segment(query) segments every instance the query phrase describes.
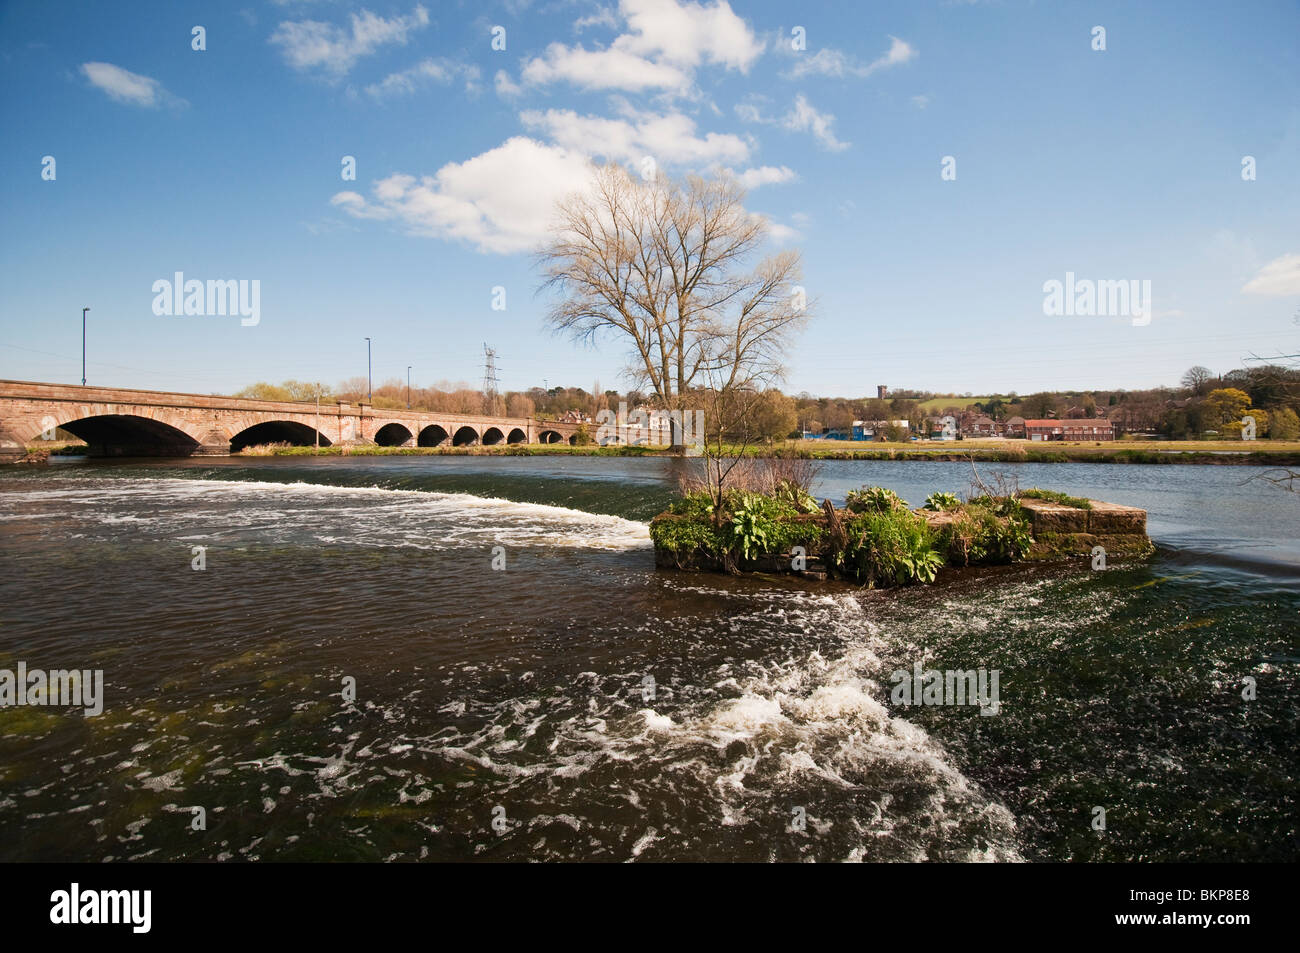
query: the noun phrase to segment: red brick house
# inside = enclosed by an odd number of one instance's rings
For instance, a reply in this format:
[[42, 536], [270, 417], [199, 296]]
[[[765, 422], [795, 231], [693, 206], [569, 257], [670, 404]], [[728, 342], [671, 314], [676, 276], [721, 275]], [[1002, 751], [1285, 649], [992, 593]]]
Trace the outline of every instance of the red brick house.
[[1027, 438], [1032, 441], [1049, 441], [1053, 440], [1070, 441], [1098, 441], [1115, 439], [1113, 424], [1104, 419], [1030, 419], [1025, 421], [1025, 430]]

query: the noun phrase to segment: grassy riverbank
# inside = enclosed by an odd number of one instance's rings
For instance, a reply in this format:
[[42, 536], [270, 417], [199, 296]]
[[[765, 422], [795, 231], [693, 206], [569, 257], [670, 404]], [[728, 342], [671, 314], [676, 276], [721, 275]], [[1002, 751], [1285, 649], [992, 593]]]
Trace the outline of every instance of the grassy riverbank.
[[1283, 466], [1300, 466], [1300, 441], [1140, 441], [1031, 443], [1019, 440], [967, 440], [958, 442], [927, 441], [905, 442], [792, 441], [786, 445], [790, 454], [815, 459], [833, 459], [960, 461], [974, 458], [981, 461], [1000, 462], [1066, 463], [1212, 464]]
[[[986, 462], [1175, 464], [1179, 463], [1284, 466], [1300, 466], [1300, 441], [1270, 441], [1247, 445], [1244, 441], [1182, 442], [1146, 441], [1138, 442], [1029, 444], [1022, 441], [971, 441], [956, 442], [864, 443], [837, 441], [793, 441], [773, 445], [727, 448], [727, 453], [756, 457], [775, 456], [827, 460], [963, 461], [972, 458]], [[444, 448], [380, 447], [374, 446], [349, 448], [345, 454], [337, 447], [320, 448], [287, 446], [249, 448], [242, 453], [249, 456], [348, 455], [378, 455], [649, 456], [670, 454], [667, 447], [536, 445], [511, 445]]]
[[[1193, 464], [1300, 467], [1300, 441], [1142, 441], [1030, 443], [1016, 440], [990, 440], [894, 442], [805, 441], [727, 449], [726, 453], [755, 457], [782, 457], [825, 460], [966, 461], [973, 457], [979, 462]], [[236, 456], [373, 456], [402, 455], [606, 456], [619, 457], [671, 455], [668, 447], [598, 446], [573, 446], [566, 444], [527, 444], [451, 447], [399, 447], [365, 446], [346, 448], [274, 444], [246, 448]], [[28, 448], [29, 456], [85, 454], [85, 446], [32, 444]]]

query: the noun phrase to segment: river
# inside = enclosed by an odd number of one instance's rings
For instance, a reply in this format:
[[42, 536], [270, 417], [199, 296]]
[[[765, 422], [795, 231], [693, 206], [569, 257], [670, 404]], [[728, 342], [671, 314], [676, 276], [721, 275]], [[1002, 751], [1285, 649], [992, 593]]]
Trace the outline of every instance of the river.
[[[1295, 860], [1300, 669], [1300, 498], [1253, 479], [1255, 467], [1031, 464], [988, 466], [1035, 485], [1147, 508], [1157, 556], [1095, 572], [1074, 564], [946, 572], [935, 586], [868, 592], [838, 584], [655, 571], [646, 523], [672, 496], [680, 461], [658, 458], [424, 456], [77, 462], [0, 471], [0, 667], [103, 669], [104, 713], [94, 716], [35, 706], [0, 708], [0, 860], [671, 860], [818, 861]], [[837, 500], [862, 483], [889, 486], [917, 506], [931, 490], [967, 491], [969, 464], [832, 460], [823, 465], [816, 494]], [[904, 707], [890, 700], [891, 671], [924, 668], [1000, 671], [1000, 711], [990, 718], [971, 706]]]

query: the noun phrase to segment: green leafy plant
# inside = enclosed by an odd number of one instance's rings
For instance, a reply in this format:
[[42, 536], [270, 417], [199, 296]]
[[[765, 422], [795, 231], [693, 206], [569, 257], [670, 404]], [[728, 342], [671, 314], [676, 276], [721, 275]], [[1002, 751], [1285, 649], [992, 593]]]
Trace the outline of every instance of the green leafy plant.
[[944, 562], [943, 554], [935, 549], [934, 535], [925, 519], [904, 508], [879, 511], [869, 511], [852, 516], [845, 525], [848, 542], [844, 550], [834, 555], [836, 563], [860, 582], [871, 587], [933, 581]]
[[932, 550], [913, 558], [912, 566], [914, 577], [917, 581], [929, 583], [934, 581], [937, 576], [937, 572], [945, 565], [945, 560], [941, 553]]
[[958, 498], [955, 494], [944, 492], [936, 492], [929, 495], [924, 504], [923, 508], [929, 510], [941, 512], [953, 510], [960, 506], [960, 502]]
[[938, 528], [938, 547], [947, 554], [947, 561], [955, 565], [995, 564], [1019, 561], [1028, 554], [1032, 541], [1029, 523], [1019, 515], [1000, 516], [992, 506], [968, 505], [957, 511], [953, 519]]
[[820, 508], [814, 497], [807, 490], [790, 480], [779, 480], [775, 486], [774, 498], [783, 502], [787, 502], [801, 513], [810, 514], [819, 512]]
[[848, 492], [846, 500], [846, 506], [849, 511], [855, 513], [880, 513], [907, 509], [908, 504], [893, 491], [882, 487], [874, 486]]
[[1017, 497], [1013, 495], [1001, 496], [986, 496], [971, 497], [966, 506], [981, 508], [1003, 517], [1015, 517], [1021, 519], [1026, 519], [1024, 511]]
[[650, 537], [657, 548], [679, 555], [685, 555], [698, 550], [715, 555], [723, 553], [729, 545], [722, 532], [707, 519], [677, 516], [672, 514], [661, 514], [652, 521], [649, 528]]
[[740, 507], [733, 511], [730, 523], [730, 540], [734, 549], [739, 551], [742, 558], [749, 559], [768, 551], [773, 518], [779, 515], [775, 511], [774, 501], [756, 494], [743, 494]]
[[676, 515], [691, 516], [711, 516], [714, 511], [714, 505], [711, 496], [703, 490], [686, 494], [671, 504], [668, 511]]

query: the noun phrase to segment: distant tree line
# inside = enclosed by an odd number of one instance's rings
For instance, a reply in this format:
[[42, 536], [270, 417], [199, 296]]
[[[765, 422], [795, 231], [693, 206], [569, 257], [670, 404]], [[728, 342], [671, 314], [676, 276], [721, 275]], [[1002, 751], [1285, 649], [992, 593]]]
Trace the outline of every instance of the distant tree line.
[[[579, 387], [535, 387], [522, 391], [503, 391], [489, 400], [482, 390], [464, 382], [441, 381], [430, 387], [412, 386], [409, 391], [410, 409], [420, 411], [479, 415], [484, 414], [555, 419], [574, 411], [593, 417], [602, 409], [618, 410], [620, 402], [626, 402], [629, 408], [641, 405], [645, 400], [639, 393], [603, 390], [597, 381], [589, 391]], [[235, 392], [234, 397], [266, 400], [314, 402], [318, 398], [323, 402], [348, 401], [354, 403], [365, 401], [367, 397], [366, 377], [355, 377], [334, 385], [291, 380], [276, 384], [259, 382]], [[408, 393], [405, 381], [393, 377], [375, 385], [372, 394], [373, 407], [380, 409], [403, 409], [407, 407]]]
[[[928, 418], [975, 412], [1003, 422], [1011, 418], [1109, 418], [1127, 432], [1157, 434], [1173, 439], [1240, 435], [1242, 418], [1248, 414], [1256, 418], [1256, 436], [1300, 440], [1300, 369], [1263, 364], [1218, 375], [1198, 365], [1184, 375], [1180, 386], [1135, 390], [1058, 391], [1019, 395], [1012, 393], [979, 397], [900, 390], [885, 398], [816, 397], [805, 392], [792, 397], [775, 388], [755, 389], [742, 423], [731, 423], [724, 437], [768, 443], [811, 433], [850, 429], [855, 421], [906, 421], [915, 433]], [[422, 411], [555, 419], [574, 411], [594, 419], [601, 410], [617, 410], [622, 402], [631, 410], [656, 403], [640, 392], [603, 389], [598, 381], [590, 387], [537, 387], [498, 394], [491, 404], [480, 389], [463, 382], [441, 382], [431, 387], [411, 387], [411, 409]], [[277, 385], [261, 382], [245, 388], [233, 396], [272, 400], [307, 401], [362, 401], [366, 396], [366, 378], [356, 377], [333, 386], [290, 379]], [[373, 406], [382, 409], [405, 409], [407, 401], [406, 383], [394, 377], [374, 387]], [[716, 421], [705, 421], [711, 433], [716, 433]], [[903, 437], [902, 428], [897, 428], [891, 439]], [[690, 405], [689, 388], [683, 402]]]

